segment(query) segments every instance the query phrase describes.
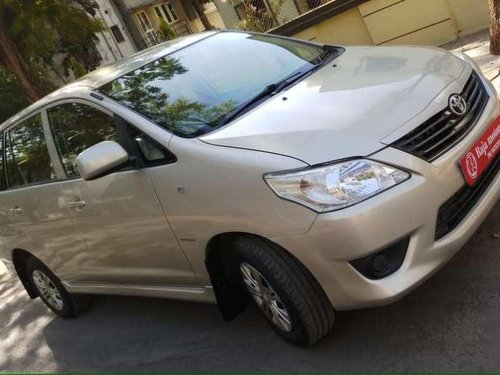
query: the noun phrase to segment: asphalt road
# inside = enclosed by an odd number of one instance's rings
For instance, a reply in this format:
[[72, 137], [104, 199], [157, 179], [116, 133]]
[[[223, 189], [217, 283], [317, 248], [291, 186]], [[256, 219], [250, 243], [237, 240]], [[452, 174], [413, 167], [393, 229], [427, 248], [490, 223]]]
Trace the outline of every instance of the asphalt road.
[[18, 281], [4, 274], [0, 276], [0, 371], [82, 371], [253, 370], [286, 371], [290, 370], [339, 371], [500, 371], [500, 238], [494, 238], [493, 233], [500, 231], [500, 203], [466, 247], [441, 271], [406, 298], [395, 304], [381, 308], [339, 313], [335, 331], [311, 349], [297, 349], [283, 342], [269, 329], [254, 307], [249, 308], [231, 324], [221, 321], [216, 306], [156, 299], [100, 296], [95, 298], [89, 312], [74, 320], [63, 320], [52, 316], [39, 300], [29, 301]]

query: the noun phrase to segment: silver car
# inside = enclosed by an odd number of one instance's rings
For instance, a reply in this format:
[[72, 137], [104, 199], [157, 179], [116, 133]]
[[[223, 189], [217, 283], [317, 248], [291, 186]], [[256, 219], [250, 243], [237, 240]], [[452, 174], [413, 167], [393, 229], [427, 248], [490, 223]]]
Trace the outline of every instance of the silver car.
[[217, 303], [224, 318], [230, 321], [253, 299], [278, 334], [295, 345], [310, 346], [333, 329], [335, 311], [383, 305], [401, 298], [445, 264], [470, 238], [500, 197], [500, 138], [499, 103], [494, 89], [468, 57], [434, 48], [408, 47], [334, 47], [269, 35], [240, 32], [212, 32], [179, 39], [152, 48], [90, 74], [44, 98], [1, 125], [0, 180], [0, 241], [2, 261], [17, 273], [31, 298], [40, 297], [52, 311], [65, 318], [74, 317], [88, 305], [88, 294], [112, 294], [159, 297]]

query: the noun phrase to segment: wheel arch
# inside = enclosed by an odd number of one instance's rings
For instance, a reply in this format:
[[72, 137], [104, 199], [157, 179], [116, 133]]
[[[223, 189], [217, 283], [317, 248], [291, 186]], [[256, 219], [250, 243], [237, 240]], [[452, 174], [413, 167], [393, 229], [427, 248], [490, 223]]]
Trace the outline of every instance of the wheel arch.
[[240, 287], [234, 285], [234, 281], [230, 280], [228, 276], [234, 249], [231, 248], [233, 241], [239, 237], [245, 237], [251, 240], [264, 242], [277, 251], [283, 251], [296, 260], [301, 266], [312, 278], [317, 284], [324, 294], [323, 288], [317, 279], [303, 263], [292, 253], [278, 244], [267, 238], [254, 233], [244, 232], [228, 232], [218, 234], [214, 236], [208, 241], [205, 251], [205, 262], [215, 294], [219, 308], [224, 319], [229, 321], [235, 318], [244, 308], [246, 304], [247, 298], [246, 292]]
[[33, 258], [39, 260], [34, 254], [26, 250], [19, 248], [17, 248], [12, 251], [12, 261], [15, 268], [17, 274], [20, 280], [26, 291], [31, 299], [34, 299], [38, 297], [38, 292], [34, 285], [30, 282], [26, 267], [28, 259]]
[[253, 234], [241, 232], [227, 232], [218, 234], [212, 237], [208, 242], [205, 249], [205, 263], [210, 279], [219, 309], [224, 320], [229, 321], [233, 320], [246, 306], [246, 296], [241, 289], [234, 285], [230, 279], [228, 270], [230, 266], [228, 264], [231, 260], [231, 244], [234, 239], [240, 236], [253, 236]]

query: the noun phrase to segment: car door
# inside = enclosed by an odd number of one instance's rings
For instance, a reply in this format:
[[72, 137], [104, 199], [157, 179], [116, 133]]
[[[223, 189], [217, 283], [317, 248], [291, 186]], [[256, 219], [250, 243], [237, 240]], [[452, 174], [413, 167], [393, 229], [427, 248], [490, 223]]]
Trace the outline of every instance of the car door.
[[50, 267], [56, 274], [65, 267], [64, 252], [69, 250], [74, 251], [80, 251], [85, 248], [85, 244], [79, 236], [75, 234], [75, 226], [69, 211], [61, 199], [61, 190], [58, 182], [61, 174], [50, 155], [46, 136], [48, 128], [44, 128], [41, 113], [36, 113], [4, 130], [3, 139], [2, 170], [4, 179], [0, 193], [0, 243], [9, 260], [14, 249], [23, 249], [34, 254]]
[[54, 105], [46, 109], [56, 148], [59, 154], [66, 177], [61, 186], [64, 201], [71, 209], [73, 218], [88, 247], [86, 251], [78, 254], [78, 266], [68, 270], [67, 279], [74, 282], [131, 285], [196, 285], [198, 280], [180, 247], [160, 205], [149, 176], [147, 162], [156, 163], [169, 162], [167, 151], [158, 148], [149, 150], [150, 155], [142, 156], [144, 163], [138, 163], [138, 155], [131, 155], [135, 165], [128, 164], [113, 173], [91, 181], [86, 181], [80, 178], [75, 162], [77, 155], [84, 150], [104, 140], [111, 140], [119, 142], [131, 153], [132, 141], [137, 146], [137, 150], [148, 148], [144, 144], [146, 135], [135, 134], [132, 140], [128, 131], [130, 126], [103, 109], [82, 101], [73, 101]]

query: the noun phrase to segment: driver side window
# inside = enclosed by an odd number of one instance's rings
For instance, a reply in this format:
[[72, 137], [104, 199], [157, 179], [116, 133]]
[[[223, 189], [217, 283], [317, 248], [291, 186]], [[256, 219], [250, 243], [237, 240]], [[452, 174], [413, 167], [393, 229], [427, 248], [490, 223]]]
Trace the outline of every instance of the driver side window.
[[119, 142], [119, 135], [117, 127], [112, 117], [90, 106], [78, 103], [69, 103], [48, 109], [48, 115], [56, 146], [62, 161], [67, 177], [80, 177], [76, 165], [75, 160], [79, 153], [96, 144], [106, 140]]
[[[172, 155], [152, 139], [139, 130], [124, 121], [117, 121], [111, 116], [93, 107], [79, 103], [67, 103], [51, 108], [47, 111], [55, 143], [68, 178], [80, 177], [76, 165], [76, 157], [84, 150], [102, 141], [114, 141], [122, 144], [130, 154], [139, 154], [146, 166], [158, 164], [172, 159]], [[126, 136], [120, 130], [127, 127]], [[131, 138], [126, 142], [123, 137]], [[124, 146], [132, 144], [131, 148]], [[118, 125], [123, 122], [123, 126]]]

